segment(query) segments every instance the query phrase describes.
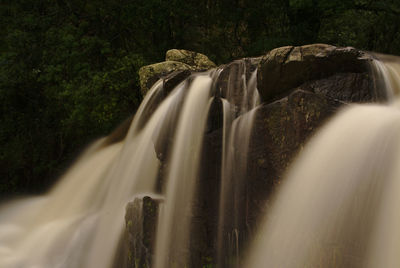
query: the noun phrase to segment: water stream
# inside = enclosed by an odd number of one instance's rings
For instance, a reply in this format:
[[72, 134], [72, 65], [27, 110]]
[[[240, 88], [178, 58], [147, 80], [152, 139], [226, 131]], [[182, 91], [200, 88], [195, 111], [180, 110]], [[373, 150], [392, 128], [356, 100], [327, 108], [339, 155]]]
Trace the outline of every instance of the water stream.
[[309, 142], [289, 171], [283, 183], [275, 196], [272, 207], [267, 214], [252, 246], [249, 250], [245, 267], [279, 267], [283, 268], [300, 267], [400, 267], [400, 260], [398, 256], [400, 249], [400, 214], [399, 210], [400, 200], [400, 111], [398, 103], [400, 64], [398, 59], [385, 56], [382, 62], [375, 62], [376, 73], [388, 92], [387, 96], [392, 96], [388, 104], [374, 105], [351, 105], [340, 112]]
[[[158, 204], [154, 253], [151, 264], [148, 260], [141, 262], [156, 268], [190, 267], [191, 259], [192, 222], [195, 212], [193, 208], [197, 199], [204, 139], [207, 131], [213, 131], [209, 113], [213, 109], [221, 109], [221, 153], [217, 156], [221, 161], [218, 177], [218, 192], [214, 253], [217, 267], [242, 267], [243, 241], [250, 239], [244, 233], [241, 218], [244, 212], [243, 195], [249, 147], [254, 120], [260, 100], [257, 89], [257, 70], [242, 60], [207, 72], [194, 74], [179, 84], [170, 92], [164, 92], [163, 81], [158, 81], [146, 95], [123, 139], [111, 142], [109, 137], [94, 142], [60, 179], [58, 184], [45, 195], [12, 200], [0, 206], [0, 268], [74, 268], [85, 267], [108, 268], [116, 264], [115, 258], [125, 226], [124, 220], [127, 204], [136, 211], [134, 223], [138, 239], [144, 239], [144, 216], [142, 196], [155, 197]], [[400, 213], [398, 209], [400, 190], [400, 112], [396, 97], [400, 91], [400, 71], [399, 62], [390, 58], [383, 58], [375, 63], [375, 75], [393, 98], [392, 105], [356, 105], [341, 111], [309, 144], [290, 170], [275, 197], [274, 205], [265, 218], [252, 246], [247, 252], [247, 267], [400, 267], [400, 262], [397, 254], [400, 250]], [[142, 248], [136, 248], [132, 258], [141, 259]], [[227, 81], [226, 86], [221, 86], [220, 80]]]

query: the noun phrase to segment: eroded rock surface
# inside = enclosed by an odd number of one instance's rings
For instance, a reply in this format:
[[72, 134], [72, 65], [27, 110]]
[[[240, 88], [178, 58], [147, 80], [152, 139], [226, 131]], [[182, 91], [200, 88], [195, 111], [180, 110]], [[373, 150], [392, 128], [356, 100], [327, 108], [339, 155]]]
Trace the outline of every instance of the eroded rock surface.
[[323, 79], [339, 73], [369, 73], [369, 63], [372, 59], [369, 55], [361, 51], [351, 47], [338, 47], [322, 44], [309, 45], [296, 47], [290, 46], [273, 49], [264, 56], [262, 58], [258, 67], [258, 89], [263, 100], [266, 101], [282, 96], [289, 90], [299, 86], [304, 83], [313, 80]]
[[256, 115], [252, 137], [249, 150], [249, 158], [248, 177], [246, 178], [248, 191], [246, 199], [251, 209], [246, 220], [250, 226], [254, 227], [260, 215], [264, 213], [266, 208], [265, 205], [270, 196], [270, 192], [281, 182], [282, 176], [293, 159], [312, 135], [339, 107], [346, 103], [333, 99], [298, 88], [288, 96], [269, 104], [264, 104], [258, 108]]

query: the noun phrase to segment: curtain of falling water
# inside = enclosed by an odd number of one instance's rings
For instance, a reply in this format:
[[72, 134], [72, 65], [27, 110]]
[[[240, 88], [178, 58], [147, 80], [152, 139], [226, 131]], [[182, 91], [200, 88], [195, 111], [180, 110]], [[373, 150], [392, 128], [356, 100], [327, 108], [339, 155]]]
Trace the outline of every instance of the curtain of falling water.
[[[109, 145], [108, 139], [101, 139], [88, 149], [72, 168], [62, 177], [60, 181], [48, 194], [41, 197], [25, 199], [4, 205], [0, 211], [0, 266], [5, 268], [34, 267], [50, 268], [57, 267], [111, 267], [123, 224], [125, 205], [136, 195], [158, 191], [155, 187], [160, 165], [159, 159], [167, 157], [169, 167], [165, 182], [165, 204], [161, 204], [157, 236], [155, 267], [167, 267], [175, 263], [186, 264], [192, 198], [195, 194], [199, 161], [207, 116], [211, 101], [212, 80], [209, 73], [197, 75], [179, 85], [163, 101], [162, 82], [156, 83], [147, 95], [138, 110], [123, 141]], [[235, 117], [248, 111], [258, 103], [258, 94], [255, 88], [256, 72], [252, 74], [250, 80], [246, 81], [245, 71], [241, 70], [239, 78], [242, 82], [241, 88], [229, 87], [226, 99], [231, 102], [242, 94], [239, 104], [231, 105], [226, 114], [233, 113]], [[236, 123], [230, 121], [225, 123], [224, 144], [228, 144], [231, 136], [241, 137], [239, 129], [248, 127], [251, 120], [246, 119]], [[228, 102], [224, 100], [225, 111]], [[244, 123], [247, 127], [239, 127]], [[230, 156], [224, 153], [225, 158]]]
[[[85, 248], [91, 235], [91, 230], [98, 218], [98, 211], [99, 206], [97, 192], [93, 185], [100, 184], [102, 179], [121, 148], [121, 144], [116, 144], [82, 158], [64, 177], [62, 183], [46, 196], [32, 204], [31, 199], [18, 201], [19, 206], [7, 205], [0, 213], [0, 243], [1, 247], [0, 258], [0, 266], [5, 268], [12, 267], [71, 267], [67, 265], [79, 267], [81, 258], [83, 258]], [[97, 167], [94, 171], [93, 166]]]
[[[110, 202], [121, 205], [121, 200], [127, 200], [131, 193], [127, 192], [110, 192], [109, 188], [114, 177], [116, 161], [129, 161], [120, 154], [127, 151], [129, 146], [118, 143], [104, 148], [102, 139], [90, 147], [79, 160], [61, 179], [60, 183], [47, 195], [43, 197], [43, 201], [32, 207], [31, 205], [14, 208], [10, 208], [10, 204], [5, 206], [5, 211], [0, 214], [0, 233], [7, 235], [6, 239], [0, 239], [1, 248], [0, 267], [87, 267], [93, 262], [86, 259], [92, 247], [92, 239], [99, 235], [106, 238], [109, 234], [120, 228], [119, 219], [113, 218], [116, 212], [123, 214], [124, 203], [117, 209], [109, 210], [110, 200], [109, 195], [115, 195], [115, 199]], [[113, 237], [107, 242], [108, 247], [98, 252], [98, 258], [105, 261], [95, 267], [107, 267], [113, 256], [113, 247], [117, 240]], [[117, 220], [115, 225], [109, 226], [110, 230], [100, 234], [96, 234], [104, 222]], [[152, 96], [159, 92], [160, 82], [152, 90], [141, 106], [149, 105]], [[146, 155], [152, 165], [158, 165], [151, 153]], [[144, 189], [149, 189], [147, 182], [136, 182]], [[2, 232], [11, 226], [17, 231], [12, 233]], [[135, 183], [135, 179], [126, 177], [125, 179]], [[13, 213], [16, 217], [8, 217], [9, 213]], [[150, 174], [148, 184], [153, 182]], [[127, 185], [126, 189], [135, 192]], [[138, 117], [142, 114], [139, 108]]]
[[378, 86], [385, 88], [385, 90], [390, 100], [396, 99], [395, 96], [399, 95], [400, 85], [400, 57], [391, 56], [387, 55], [376, 54], [375, 56], [379, 59], [372, 62], [373, 72], [374, 77], [378, 82]]
[[[400, 267], [398, 255], [400, 251], [400, 214], [399, 210], [400, 182], [400, 110], [396, 100], [392, 105], [380, 106], [375, 105], [353, 106], [339, 113], [308, 145], [289, 171], [283, 184], [276, 196], [272, 208], [269, 212], [249, 252], [245, 267]], [[391, 58], [375, 65], [388, 92], [388, 96], [399, 94], [399, 60]]]
[[244, 180], [246, 176], [247, 158], [247, 154], [251, 132], [255, 114], [255, 107], [259, 102], [259, 97], [256, 85], [256, 76], [257, 70], [253, 71], [248, 80], [246, 78], [246, 67], [245, 62], [241, 61], [235, 62], [237, 67], [232, 69], [229, 74], [227, 92], [221, 92], [224, 116], [223, 123], [223, 130], [221, 180], [218, 232], [218, 250], [217, 255], [218, 267], [226, 267], [239, 266], [239, 251], [242, 238], [240, 219], [243, 215], [243, 206]]
[[[4, 205], [0, 211], [0, 267], [8, 268], [31, 267], [51, 268], [58, 267], [110, 267], [122, 228], [126, 204], [136, 193], [153, 192], [160, 164], [154, 149], [154, 144], [163, 137], [162, 125], [176, 115], [176, 107], [185, 95], [186, 89], [184, 84], [179, 85], [156, 109], [154, 106], [162, 89], [162, 82], [158, 82], [151, 90], [142, 103], [133, 121], [130, 129], [125, 139], [121, 142], [106, 146], [105, 140], [101, 140], [87, 150], [80, 159], [61, 179], [59, 184], [45, 196], [33, 199], [21, 200]], [[147, 116], [147, 120], [143, 120], [143, 116]]]
[[[112, 169], [102, 210], [102, 219], [98, 224], [92, 245], [88, 252], [84, 267], [110, 267], [113, 255], [108, 256], [108, 252], [114, 252], [117, 247], [119, 236], [123, 227], [125, 206], [135, 194], [140, 193], [153, 192], [155, 188], [157, 175], [159, 168], [159, 161], [156, 156], [155, 147], [158, 140], [164, 139], [163, 132], [159, 130], [165, 123], [169, 121], [169, 117], [175, 115], [175, 109], [186, 89], [183, 84], [175, 89], [158, 107], [149, 119], [143, 129], [139, 129], [140, 124], [141, 114], [134, 119], [125, 141], [123, 149]], [[138, 111], [143, 113], [144, 109]]]
[[174, 267], [185, 267], [188, 255], [189, 225], [190, 227], [191, 205], [197, 180], [198, 167], [201, 153], [203, 137], [209, 108], [211, 103], [211, 88], [212, 80], [209, 75], [198, 75], [194, 80], [183, 107], [177, 128], [175, 138], [175, 143], [171, 153], [170, 167], [167, 176], [167, 182], [163, 212], [160, 216], [159, 223], [159, 231], [157, 235], [156, 241], [155, 268]]

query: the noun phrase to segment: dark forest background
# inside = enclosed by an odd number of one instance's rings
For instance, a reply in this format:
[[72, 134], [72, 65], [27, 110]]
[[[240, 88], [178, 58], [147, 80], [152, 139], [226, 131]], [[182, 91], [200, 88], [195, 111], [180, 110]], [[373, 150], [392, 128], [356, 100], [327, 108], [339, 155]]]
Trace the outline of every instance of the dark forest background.
[[4, 0], [0, 6], [1, 11], [0, 32], [0, 98], [1, 102], [0, 121], [0, 196], [22, 193], [43, 191], [56, 179], [85, 145], [95, 138], [107, 134], [129, 115], [133, 114], [141, 101], [137, 71], [141, 66], [163, 60], [166, 50], [177, 47], [207, 54], [217, 65], [245, 56], [258, 56], [273, 48], [286, 45], [299, 45], [319, 42], [342, 46], [352, 46], [362, 49], [400, 55], [400, 0], [367, 1], [363, 0], [149, 0]]

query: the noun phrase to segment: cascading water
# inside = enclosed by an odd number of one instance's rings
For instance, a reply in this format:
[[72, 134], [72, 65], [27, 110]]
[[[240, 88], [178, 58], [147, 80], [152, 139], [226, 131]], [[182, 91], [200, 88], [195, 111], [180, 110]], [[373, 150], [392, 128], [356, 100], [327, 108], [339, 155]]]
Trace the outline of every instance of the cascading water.
[[[247, 210], [245, 199], [248, 153], [253, 123], [260, 100], [257, 89], [257, 59], [245, 59], [207, 72], [194, 74], [179, 84], [170, 92], [166, 92], [162, 81], [158, 81], [147, 94], [131, 123], [129, 131], [99, 140], [90, 147], [47, 195], [13, 201], [0, 207], [0, 267], [11, 268], [28, 267], [59, 268], [80, 267], [122, 267], [127, 263], [115, 259], [122, 240], [125, 212], [133, 217], [127, 227], [133, 234], [130, 267], [198, 267], [194, 245], [199, 227], [194, 223], [199, 214], [200, 185], [204, 184], [203, 150], [206, 134], [215, 122], [210, 124], [211, 111], [220, 110], [220, 118], [216, 115], [221, 150], [215, 158], [221, 163], [213, 163], [218, 169], [211, 187], [216, 188], [215, 201], [210, 193], [211, 206], [218, 212], [204, 220], [211, 230], [206, 230], [211, 245], [198, 244], [207, 248], [207, 258], [216, 259], [208, 262], [219, 267], [294, 267], [302, 266], [325, 267], [368, 265], [372, 267], [398, 267], [396, 252], [400, 249], [399, 240], [393, 240], [391, 236], [398, 237], [399, 214], [392, 203], [398, 202], [398, 168], [394, 165], [398, 159], [399, 111], [397, 107], [369, 106], [358, 106], [341, 113], [305, 150], [304, 155], [298, 160], [276, 199], [276, 204], [269, 214], [245, 265], [241, 260], [245, 243], [250, 238], [250, 230], [242, 216]], [[389, 96], [399, 93], [399, 63], [385, 58], [383, 63], [376, 61], [376, 77], [387, 86]], [[153, 238], [154, 248], [149, 248], [146, 239], [146, 198], [153, 201], [152, 224], [157, 231]]]
[[[185, 98], [177, 130], [177, 139], [171, 151], [177, 158], [170, 162], [174, 167], [171, 171], [167, 188], [167, 196], [174, 195], [175, 187], [185, 187], [185, 192], [194, 186], [184, 186], [174, 180], [191, 179], [196, 173], [196, 163], [199, 153], [205, 120], [211, 97], [210, 90], [211, 79], [209, 74], [200, 74], [181, 84], [155, 109], [159, 101], [159, 95], [162, 88], [162, 81], [158, 82], [147, 95], [138, 111], [124, 140], [107, 146], [104, 141], [97, 141], [63, 177], [58, 185], [48, 194], [42, 197], [17, 201], [4, 205], [0, 212], [0, 267], [111, 267], [123, 224], [126, 204], [137, 194], [155, 191], [160, 163], [157, 157], [155, 147], [166, 135], [164, 125], [176, 120], [178, 106]], [[169, 218], [160, 220], [167, 226], [171, 227], [175, 222]], [[188, 197], [174, 196], [181, 199], [177, 202], [189, 202]], [[172, 213], [184, 213], [185, 206]], [[166, 210], [171, 209], [169, 200], [165, 205]], [[155, 110], [149, 118], [149, 110]], [[160, 236], [166, 235], [161, 231]]]
[[[229, 73], [227, 88], [223, 93], [223, 131], [221, 181], [219, 204], [218, 245], [218, 266], [221, 267], [239, 265], [238, 261], [240, 253], [241, 235], [239, 232], [239, 218], [243, 212], [242, 206], [243, 202], [241, 198], [244, 187], [243, 186], [247, 165], [247, 154], [252, 127], [256, 110], [255, 107], [259, 104], [260, 100], [256, 86], [256, 79], [257, 69], [251, 72], [249, 79], [246, 79], [246, 64], [242, 61], [236, 61], [236, 68]], [[240, 98], [236, 97], [240, 94]]]
[[[243, 62], [238, 60], [234, 75], [229, 71], [230, 86], [224, 91], [217, 88], [218, 76], [224, 69], [217, 69], [209, 72], [195, 74], [179, 84], [166, 98], [162, 81], [158, 81], [146, 96], [138, 110], [125, 137], [115, 142], [112, 137], [99, 140], [84, 153], [79, 160], [61, 179], [59, 183], [48, 194], [41, 197], [24, 199], [7, 203], [0, 209], [0, 268], [35, 267], [51, 268], [56, 267], [111, 267], [123, 263], [114, 259], [122, 231], [126, 204], [135, 199], [130, 208], [136, 210], [132, 224], [138, 224], [132, 229], [138, 239], [143, 239], [143, 223], [142, 202], [137, 201], [138, 196], [157, 196], [159, 204], [158, 223], [154, 257], [151, 264], [148, 260], [140, 260], [142, 252], [138, 241], [134, 242], [135, 251], [131, 255], [135, 266], [146, 265], [157, 267], [183, 267], [188, 264], [192, 207], [195, 198], [202, 150], [203, 137], [205, 132], [209, 110], [215, 95], [221, 96], [225, 113], [224, 132], [224, 165], [232, 168], [234, 160], [232, 154], [234, 144], [243, 134], [248, 141], [252, 117], [239, 120], [234, 119], [252, 109], [258, 101], [258, 94], [256, 90], [256, 74], [254, 70], [246, 76], [246, 69]], [[226, 172], [222, 172], [223, 180], [226, 185]], [[240, 88], [235, 87], [235, 83], [240, 83]], [[164, 174], [160, 175], [161, 168]]]
[[[400, 111], [396, 101], [391, 105], [358, 105], [349, 107], [342, 111], [310, 142], [289, 171], [283, 184], [277, 193], [272, 207], [269, 211], [249, 253], [245, 267], [400, 267], [398, 255], [400, 248], [400, 214], [398, 208], [400, 200], [400, 170], [398, 164], [400, 160]], [[400, 65], [398, 59], [385, 57], [383, 62], [376, 62], [377, 73], [388, 91], [389, 96], [395, 96], [399, 91]]]
[[178, 124], [174, 140], [176, 143], [171, 153], [171, 160], [167, 178], [167, 186], [165, 196], [164, 208], [159, 220], [160, 229], [156, 239], [156, 255], [155, 268], [166, 267], [168, 263], [184, 267], [186, 263], [186, 254], [188, 239], [190, 207], [194, 193], [197, 175], [203, 135], [208, 112], [211, 102], [211, 96], [210, 92], [212, 79], [207, 76], [199, 76], [193, 82], [193, 89], [189, 91], [182, 111], [182, 115]]

